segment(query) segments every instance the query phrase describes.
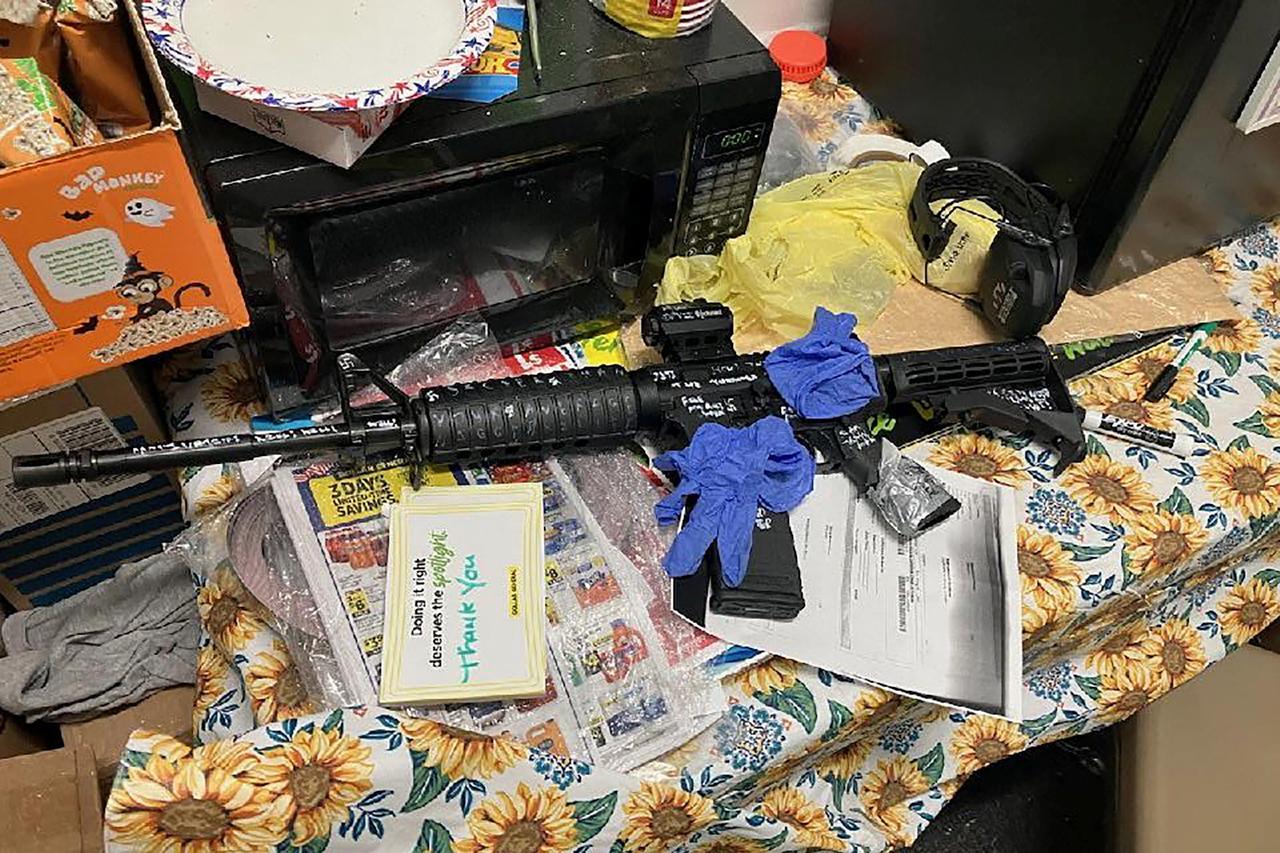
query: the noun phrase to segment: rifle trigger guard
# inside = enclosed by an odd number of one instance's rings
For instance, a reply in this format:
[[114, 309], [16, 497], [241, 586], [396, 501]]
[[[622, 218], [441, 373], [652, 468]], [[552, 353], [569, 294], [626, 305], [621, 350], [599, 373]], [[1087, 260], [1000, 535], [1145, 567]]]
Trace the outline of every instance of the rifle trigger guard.
[[841, 471], [844, 455], [835, 437], [823, 431], [810, 431], [798, 434], [796, 438], [821, 460], [817, 463], [816, 474], [826, 474]]

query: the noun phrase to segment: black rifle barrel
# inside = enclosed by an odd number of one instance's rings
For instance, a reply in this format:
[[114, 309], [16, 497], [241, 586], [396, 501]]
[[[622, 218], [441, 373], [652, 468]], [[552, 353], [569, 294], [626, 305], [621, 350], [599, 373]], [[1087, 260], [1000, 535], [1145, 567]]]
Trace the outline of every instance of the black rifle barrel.
[[14, 485], [19, 488], [58, 485], [79, 481], [246, 460], [259, 456], [335, 449], [354, 446], [351, 428], [345, 424], [296, 428], [267, 433], [229, 435], [114, 450], [82, 450], [59, 453], [15, 457], [12, 469]]
[[[656, 394], [651, 369], [630, 373], [618, 366], [600, 366], [565, 372], [505, 378], [424, 390], [406, 413], [368, 417], [359, 412], [354, 422], [248, 434], [236, 434], [115, 450], [85, 450], [15, 457], [12, 468], [15, 487], [50, 486], [114, 476], [241, 461], [270, 454], [284, 455], [352, 448], [367, 452], [414, 451], [421, 461], [431, 463], [483, 463], [520, 460], [576, 448], [617, 446], [645, 429], [658, 427]], [[648, 401], [646, 423], [641, 421], [642, 398]]]

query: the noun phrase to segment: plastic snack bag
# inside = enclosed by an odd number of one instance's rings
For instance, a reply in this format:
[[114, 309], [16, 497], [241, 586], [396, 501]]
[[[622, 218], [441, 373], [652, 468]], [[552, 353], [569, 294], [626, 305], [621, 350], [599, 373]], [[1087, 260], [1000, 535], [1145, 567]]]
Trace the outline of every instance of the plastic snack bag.
[[139, 132], [151, 128], [151, 117], [132, 46], [122, 16], [126, 14], [117, 5], [116, 0], [61, 0], [56, 13], [56, 22], [66, 48], [70, 76], [84, 110], [107, 136], [116, 137]]
[[53, 8], [36, 0], [6, 0], [0, 3], [0, 59], [34, 58], [42, 72], [53, 82], [58, 83], [60, 73], [61, 41], [59, 33], [55, 25]]
[[63, 153], [77, 146], [90, 145], [104, 140], [94, 124], [39, 68], [34, 58], [0, 60], [0, 167], [18, 165]]

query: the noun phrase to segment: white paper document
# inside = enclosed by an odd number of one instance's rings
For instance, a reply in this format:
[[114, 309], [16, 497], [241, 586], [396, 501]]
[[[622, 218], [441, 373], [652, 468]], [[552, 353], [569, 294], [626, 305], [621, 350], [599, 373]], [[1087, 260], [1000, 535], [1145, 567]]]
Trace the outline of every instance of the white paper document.
[[725, 617], [706, 612], [706, 630], [726, 641], [756, 648], [934, 701], [1021, 720], [1021, 604], [1016, 552], [1016, 491], [935, 468], [934, 472], [962, 504], [959, 512], [916, 539], [902, 539], [885, 524], [870, 501], [858, 497], [845, 476], [819, 475], [813, 493], [790, 515], [806, 605], [796, 619], [786, 622]]

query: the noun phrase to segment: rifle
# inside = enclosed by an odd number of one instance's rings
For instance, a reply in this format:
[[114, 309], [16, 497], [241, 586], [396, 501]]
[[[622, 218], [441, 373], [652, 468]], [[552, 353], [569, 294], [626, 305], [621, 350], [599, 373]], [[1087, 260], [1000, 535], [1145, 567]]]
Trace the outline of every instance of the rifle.
[[[723, 305], [699, 302], [657, 306], [642, 319], [642, 339], [661, 353], [667, 363], [627, 370], [617, 366], [604, 366], [424, 389], [413, 399], [348, 354], [338, 355], [343, 422], [260, 433], [229, 435], [112, 450], [84, 450], [14, 457], [13, 476], [16, 487], [50, 486], [114, 476], [241, 461], [265, 455], [354, 450], [366, 454], [398, 450], [409, 460], [417, 484], [425, 464], [479, 464], [532, 459], [572, 450], [618, 446], [647, 433], [662, 447], [681, 447], [703, 422], [743, 426], [769, 414], [789, 420], [799, 440], [822, 456], [822, 472], [859, 467], [858, 450], [875, 444], [864, 422], [891, 404], [916, 403], [948, 419], [1032, 434], [1059, 453], [1055, 473], [1084, 457], [1084, 439], [1078, 412], [1044, 342], [1040, 339], [900, 353], [874, 357], [881, 394], [862, 411], [835, 420], [815, 421], [797, 417], [771, 385], [763, 367], [764, 354], [737, 356], [732, 346], [733, 316]], [[364, 375], [389, 399], [389, 403], [352, 409], [348, 393]]]
[[[1058, 452], [1057, 473], [1084, 456], [1085, 443], [1079, 414], [1044, 342], [1040, 339], [875, 356], [880, 394], [861, 411], [838, 419], [818, 421], [800, 418], [784, 401], [766, 376], [763, 354], [737, 356], [732, 345], [733, 316], [724, 305], [696, 301], [655, 307], [642, 319], [642, 338], [660, 352], [666, 363], [629, 370], [613, 365], [424, 389], [413, 399], [348, 353], [337, 356], [343, 422], [262, 433], [230, 435], [113, 450], [89, 450], [16, 457], [12, 465], [15, 486], [46, 486], [105, 477], [240, 461], [264, 455], [335, 451], [368, 454], [397, 451], [407, 458], [415, 487], [426, 464], [481, 464], [523, 460], [582, 449], [616, 447], [648, 434], [661, 448], [683, 447], [703, 422], [743, 427], [768, 414], [789, 420], [799, 441], [814, 452], [821, 472], [843, 471], [861, 492], [876, 484], [882, 443], [866, 427], [867, 420], [891, 404], [910, 403], [929, 407], [942, 418], [1032, 434]], [[349, 393], [366, 376], [387, 398], [387, 403], [352, 409]], [[761, 519], [758, 528], [787, 527], [785, 516]]]

